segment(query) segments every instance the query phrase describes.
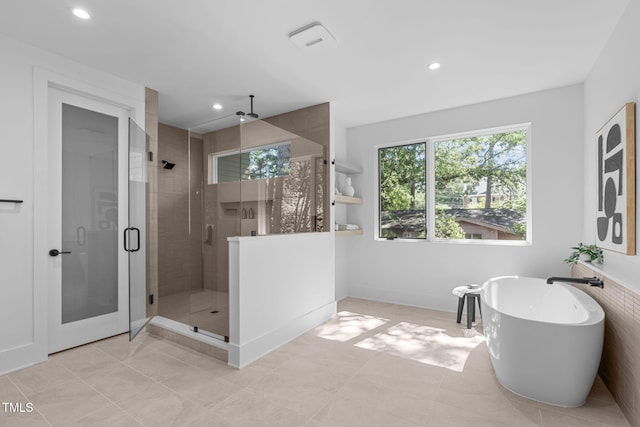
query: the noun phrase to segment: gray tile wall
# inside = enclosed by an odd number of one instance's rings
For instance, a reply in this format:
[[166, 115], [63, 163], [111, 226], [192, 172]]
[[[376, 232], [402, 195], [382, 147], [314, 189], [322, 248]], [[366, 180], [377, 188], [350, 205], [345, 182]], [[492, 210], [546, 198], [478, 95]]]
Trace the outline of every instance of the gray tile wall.
[[[201, 245], [202, 231], [201, 205], [197, 191], [201, 193], [200, 187], [195, 187], [191, 195], [190, 180], [188, 131], [159, 123], [158, 152], [158, 277], [159, 297], [175, 293], [192, 290], [195, 285], [200, 289], [202, 278], [201, 253], [199, 247]], [[201, 168], [197, 167], [192, 170], [193, 180], [201, 178]], [[176, 164], [173, 169], [163, 169], [162, 159]], [[190, 212], [196, 212], [195, 218], [190, 221]], [[198, 166], [202, 161], [190, 159]], [[195, 145], [201, 147], [201, 142], [195, 142]], [[192, 206], [190, 211], [190, 195]], [[201, 150], [196, 156], [201, 156]]]
[[190, 285], [191, 290], [201, 290], [203, 286], [203, 239], [204, 235], [203, 210], [203, 139], [191, 136], [190, 159], [190, 183], [189, 187], [190, 195], [190, 235], [189, 239], [190, 245], [190, 260], [191, 264]]
[[[147, 248], [146, 252], [147, 262], [147, 295], [154, 294], [157, 298], [158, 294], [158, 192], [157, 187], [158, 121], [157, 113], [158, 109], [158, 92], [149, 88], [145, 88], [145, 131], [148, 143], [147, 147], [147, 151], [152, 153], [153, 157], [153, 161], [148, 161], [147, 175], [146, 202], [147, 206], [146, 213], [146, 224]], [[150, 305], [147, 299], [147, 316], [151, 317], [157, 315], [157, 303]]]

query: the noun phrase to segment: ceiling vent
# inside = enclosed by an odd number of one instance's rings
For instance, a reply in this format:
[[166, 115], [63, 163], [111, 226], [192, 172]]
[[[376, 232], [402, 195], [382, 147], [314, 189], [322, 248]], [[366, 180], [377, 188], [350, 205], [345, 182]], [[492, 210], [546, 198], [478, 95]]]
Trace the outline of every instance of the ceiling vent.
[[289, 38], [295, 45], [304, 50], [309, 49], [319, 50], [321, 49], [334, 47], [337, 45], [337, 41], [325, 27], [320, 22], [313, 22], [289, 33]]

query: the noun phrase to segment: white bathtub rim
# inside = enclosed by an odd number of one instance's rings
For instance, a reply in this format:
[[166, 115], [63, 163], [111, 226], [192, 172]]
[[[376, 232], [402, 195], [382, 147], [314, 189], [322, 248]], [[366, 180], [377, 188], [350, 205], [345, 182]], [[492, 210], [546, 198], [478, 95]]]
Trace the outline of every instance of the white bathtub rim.
[[517, 319], [543, 324], [552, 324], [573, 327], [578, 327], [594, 325], [605, 321], [605, 313], [602, 307], [589, 295], [580, 289], [560, 281], [547, 285], [550, 286], [558, 286], [562, 287], [572, 294], [583, 307], [586, 311], [588, 315], [586, 320], [578, 322], [558, 322], [535, 319], [524, 317], [511, 313], [500, 310], [489, 303], [486, 299], [484, 289], [491, 281], [498, 281], [502, 279], [530, 279], [538, 281], [547, 281], [545, 279], [527, 276], [510, 275], [506, 276], [499, 276], [491, 278], [483, 283], [480, 294], [482, 304], [490, 307], [495, 311], [502, 315]]

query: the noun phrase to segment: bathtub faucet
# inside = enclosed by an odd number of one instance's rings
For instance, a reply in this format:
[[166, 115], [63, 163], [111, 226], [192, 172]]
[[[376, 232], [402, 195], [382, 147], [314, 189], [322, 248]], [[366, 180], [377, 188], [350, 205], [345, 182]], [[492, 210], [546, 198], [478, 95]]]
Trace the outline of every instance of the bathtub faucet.
[[551, 284], [555, 281], [559, 281], [563, 282], [572, 283], [588, 284], [592, 286], [596, 286], [602, 288], [605, 286], [602, 280], [595, 277], [576, 278], [572, 277], [549, 277], [547, 280], [547, 284]]

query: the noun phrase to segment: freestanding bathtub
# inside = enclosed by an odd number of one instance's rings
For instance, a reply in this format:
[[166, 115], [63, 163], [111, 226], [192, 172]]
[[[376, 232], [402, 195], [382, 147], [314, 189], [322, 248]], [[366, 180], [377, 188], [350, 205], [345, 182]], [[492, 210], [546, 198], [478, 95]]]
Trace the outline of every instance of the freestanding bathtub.
[[588, 295], [575, 287], [559, 282], [547, 284], [545, 279], [513, 276], [491, 278], [484, 283], [481, 290], [482, 316], [486, 341], [495, 373], [500, 383], [514, 393], [538, 401], [555, 405], [569, 407], [582, 406], [595, 380], [602, 352], [604, 332], [604, 312], [597, 302]]

